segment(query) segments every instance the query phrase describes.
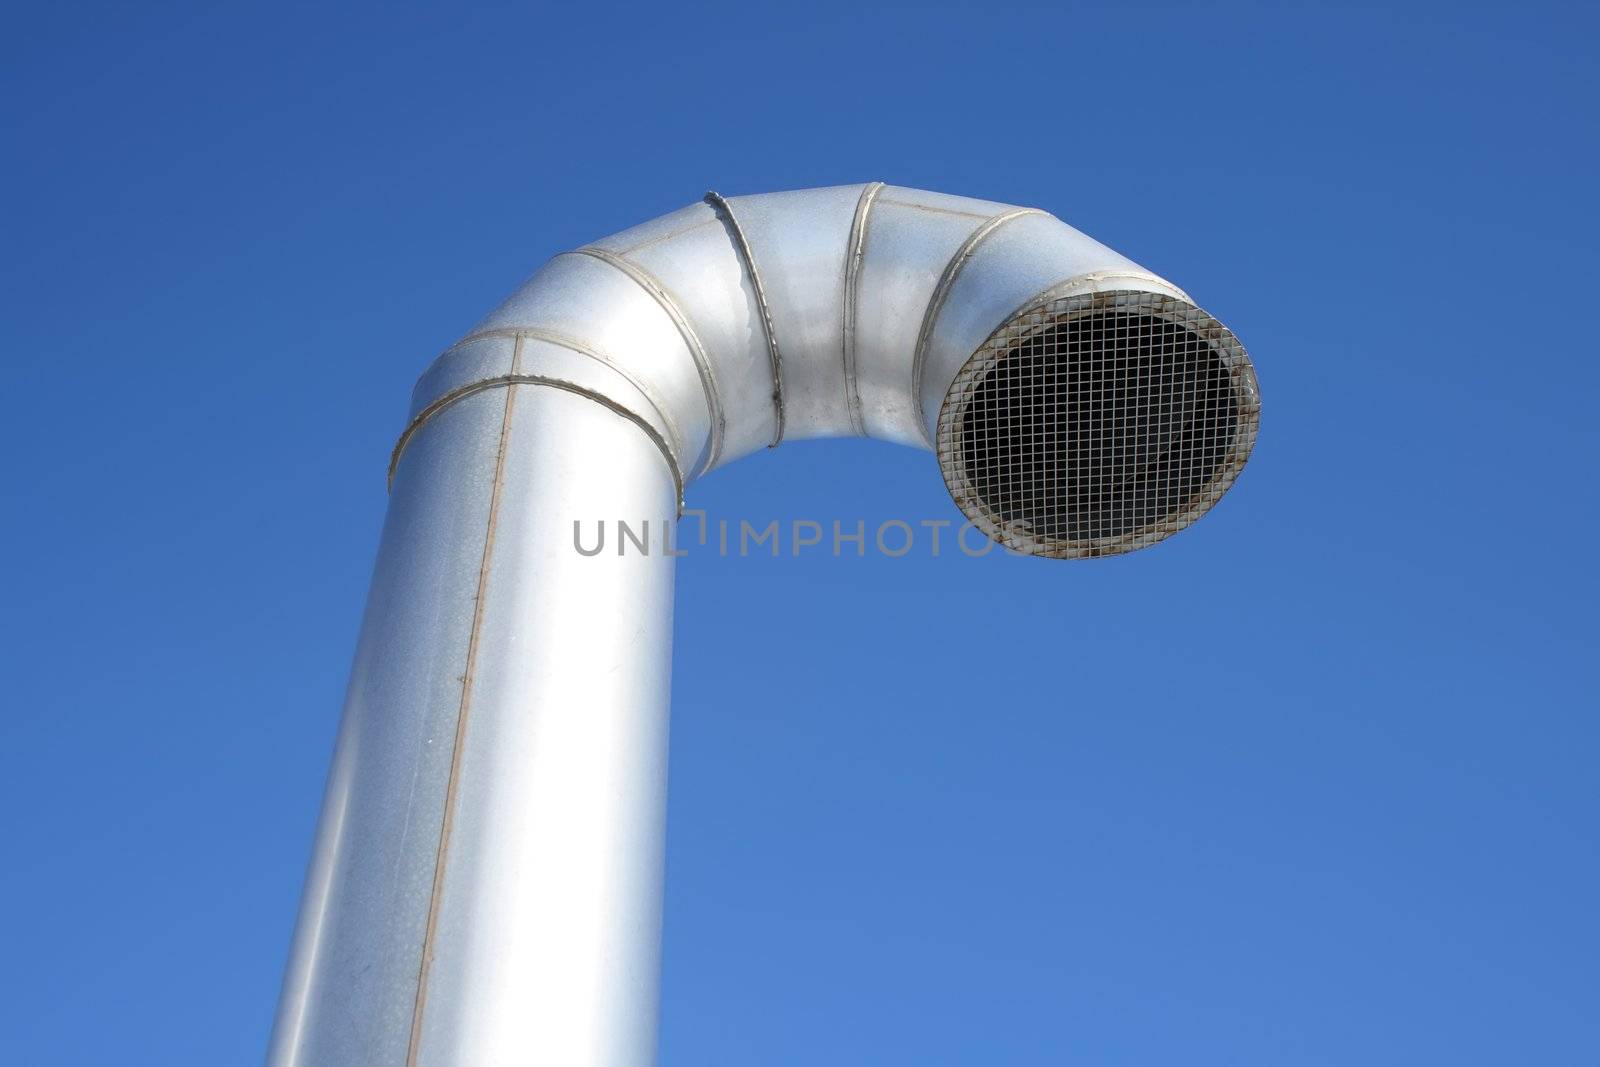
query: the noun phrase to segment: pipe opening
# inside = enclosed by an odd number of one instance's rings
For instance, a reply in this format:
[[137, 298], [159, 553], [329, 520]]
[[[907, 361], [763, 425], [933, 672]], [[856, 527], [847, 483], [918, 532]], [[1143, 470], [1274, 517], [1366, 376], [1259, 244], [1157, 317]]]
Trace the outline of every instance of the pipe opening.
[[1154, 543], [1192, 523], [1226, 491], [1246, 461], [1256, 432], [1259, 404], [1253, 371], [1238, 339], [1203, 311], [1171, 297], [1134, 290], [1061, 297], [1025, 311], [1000, 328], [959, 372], [941, 411], [937, 449], [947, 485], [962, 511], [991, 537], [1021, 552], [1063, 558], [1113, 555]]

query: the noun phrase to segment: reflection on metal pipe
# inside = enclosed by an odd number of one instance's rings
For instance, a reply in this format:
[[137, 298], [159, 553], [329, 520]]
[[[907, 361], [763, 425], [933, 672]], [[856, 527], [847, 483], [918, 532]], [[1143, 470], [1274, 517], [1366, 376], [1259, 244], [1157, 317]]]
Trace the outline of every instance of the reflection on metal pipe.
[[667, 552], [574, 552], [573, 521], [628, 516], [664, 531], [679, 513], [686, 480], [787, 438], [864, 435], [934, 450], [955, 501], [980, 529], [1016, 550], [1057, 558], [1107, 555], [1149, 545], [1196, 520], [1233, 483], [1253, 444], [1260, 405], [1252, 367], [1235, 337], [1172, 285], [1042, 211], [876, 184], [704, 201], [553, 259], [423, 374], [390, 468], [392, 495], [269, 1057], [272, 1066], [648, 1065], [654, 1053], [673, 569]]

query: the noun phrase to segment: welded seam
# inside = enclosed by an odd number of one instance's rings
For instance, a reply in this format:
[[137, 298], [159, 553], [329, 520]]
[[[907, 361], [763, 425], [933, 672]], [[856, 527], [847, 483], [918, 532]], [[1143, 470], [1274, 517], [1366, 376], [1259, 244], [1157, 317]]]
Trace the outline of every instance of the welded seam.
[[654, 299], [673, 321], [690, 352], [703, 388], [711, 431], [711, 439], [705, 460], [696, 473], [703, 473], [715, 465], [722, 452], [726, 422], [726, 417], [708, 353], [686, 316], [666, 287], [644, 268], [622, 256], [601, 247], [588, 245], [563, 254], [588, 256], [607, 264], [625, 274]]
[[[1005, 322], [1036, 307], [1064, 297], [1096, 292], [1142, 291], [1152, 295], [1173, 296], [1194, 306], [1194, 300], [1184, 291], [1163, 278], [1145, 271], [1119, 270], [1103, 270], [1079, 273], [1059, 280], [1017, 308]], [[1136, 290], [1119, 288], [1103, 289], [1090, 288], [1100, 283], [1122, 281], [1140, 283]], [[1161, 288], [1149, 289], [1152, 284]]]
[[[651, 236], [620, 249], [621, 253], [627, 255], [663, 243], [673, 241], [702, 227], [716, 224], [720, 229], [720, 222], [713, 211], [710, 217], [696, 214], [692, 219], [673, 229], [653, 230]], [[612, 234], [612, 240], [622, 235]]]
[[678, 442], [687, 443], [682, 431], [668, 409], [655, 394], [653, 387], [607, 354], [576, 338], [540, 327], [507, 327], [478, 331], [465, 336], [440, 354], [439, 359], [473, 341], [498, 338], [524, 338], [546, 342], [592, 359], [617, 374], [640, 392], [667, 430], [669, 437]]
[[954, 216], [980, 220], [990, 218], [992, 213], [984, 211], [972, 211], [897, 198], [891, 196], [881, 198], [881, 203], [927, 213]]
[[[494, 470], [484, 546], [480, 564], [447, 785], [421, 956], [418, 983], [405, 1067], [415, 1067], [420, 1050], [420, 1041], [439, 916], [451, 834], [457, 802], [458, 788], [484, 618], [489, 576], [492, 564], [516, 390], [514, 385], [507, 388]], [[512, 362], [513, 377], [520, 368], [522, 341], [518, 338]]]
[[885, 184], [880, 181], [866, 184], [857, 203], [850, 233], [845, 267], [842, 336], [842, 351], [847, 409], [853, 433], [862, 437], [866, 432], [857, 376], [856, 334], [859, 280], [871, 207]]
[[732, 238], [750, 280], [762, 321], [770, 359], [773, 381], [772, 397], [775, 409], [776, 421], [774, 436], [768, 447], [776, 447], [783, 439], [785, 427], [785, 411], [782, 382], [781, 356], [771, 314], [758, 268], [750, 245], [727, 199], [715, 191], [708, 191], [704, 198], [721, 216]]
[[1048, 213], [1036, 208], [1021, 208], [1002, 213], [992, 217], [971, 234], [948, 262], [925, 310], [913, 357], [911, 392], [912, 401], [919, 414], [917, 421], [927, 445], [936, 449], [936, 443], [920, 415], [924, 366], [933, 328], [945, 302], [962, 270], [984, 241], [1003, 225], [1015, 219], [1032, 215], [1048, 215]]
[[517, 385], [536, 385], [554, 388], [588, 398], [628, 420], [640, 428], [657, 447], [665, 460], [676, 489], [680, 516], [683, 508], [685, 479], [669, 443], [659, 430], [637, 413], [607, 396], [572, 381], [539, 374], [510, 374], [473, 382], [445, 394], [425, 407], [403, 431], [392, 452], [388, 478], [391, 489], [400, 459], [413, 436], [426, 422], [443, 409], [466, 397], [492, 389]]

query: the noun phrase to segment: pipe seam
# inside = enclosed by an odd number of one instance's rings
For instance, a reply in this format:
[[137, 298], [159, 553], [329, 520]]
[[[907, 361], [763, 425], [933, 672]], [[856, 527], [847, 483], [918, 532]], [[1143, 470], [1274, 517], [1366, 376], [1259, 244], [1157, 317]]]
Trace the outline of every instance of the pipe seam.
[[856, 208], [849, 237], [845, 270], [842, 333], [842, 353], [848, 415], [853, 432], [858, 436], [864, 436], [866, 431], [857, 378], [856, 332], [860, 268], [864, 257], [866, 236], [871, 208], [886, 183], [879, 181], [870, 183], [864, 187]]
[[761, 317], [771, 364], [773, 383], [772, 396], [776, 418], [774, 437], [768, 447], [775, 448], [782, 442], [785, 428], [785, 415], [782, 380], [781, 355], [768, 302], [753, 252], [729, 201], [719, 193], [713, 190], [706, 193], [704, 200], [714, 208], [725, 223], [749, 277]]
[[[722, 454], [726, 418], [709, 357], [701, 340], [669, 291], [647, 270], [623, 256], [606, 249], [591, 245], [587, 245], [563, 254], [588, 256], [609, 265], [625, 274], [649, 294], [673, 321], [689, 350], [704, 390], [711, 432], [711, 438], [705, 459], [696, 472], [700, 475], [713, 467]], [[644, 387], [636, 382], [642, 392]]]
[[407, 445], [418, 430], [437, 413], [466, 397], [495, 388], [523, 385], [540, 385], [558, 389], [591, 399], [633, 423], [645, 432], [663, 455], [675, 486], [680, 517], [683, 511], [685, 478], [668, 442], [656, 428], [626, 405], [578, 383], [546, 375], [530, 374], [508, 374], [467, 384], [443, 395], [423, 409], [404, 430], [392, 453], [389, 474], [389, 485], [391, 489], [398, 464]]
[[881, 202], [887, 205], [902, 207], [919, 212], [968, 218], [978, 221], [992, 217], [992, 213], [965, 210], [949, 207], [938, 206], [924, 202], [896, 198], [892, 193], [881, 198]]
[[[472, 342], [489, 339], [510, 338], [520, 343], [523, 338], [545, 342], [592, 359], [616, 374], [641, 393], [655, 415], [667, 429], [668, 435], [673, 439], [687, 442], [675, 420], [650, 385], [608, 355], [573, 337], [538, 327], [505, 327], [473, 332], [463, 337], [441, 353], [439, 359]], [[431, 401], [407, 427], [396, 447], [401, 448], [411, 432], [416, 429], [423, 414], [435, 406]], [[394, 469], [399, 457], [397, 450], [391, 457], [388, 480], [392, 489]], [[674, 456], [674, 470], [683, 468]]]
[[[1035, 208], [1019, 208], [993, 216], [972, 232], [947, 263], [925, 310], [913, 356], [911, 390], [912, 403], [920, 407], [926, 355], [933, 328], [940, 312], [962, 270], [984, 241], [1003, 225], [1015, 219], [1039, 214], [1049, 217], [1049, 213]], [[923, 418], [917, 422], [928, 446], [936, 450], [937, 446]]]
[[[680, 527], [687, 481], [789, 437], [857, 436], [927, 448], [956, 507], [977, 531], [1016, 554], [1082, 559], [1142, 547], [1195, 520], [1228, 488], [1256, 437], [1259, 387], [1238, 339], [1160, 277], [1044, 211], [856, 179], [844, 185], [699, 201], [604, 238], [543, 249], [540, 268], [425, 368], [408, 401], [386, 470], [392, 495], [268, 1055], [272, 1067], [381, 1062], [387, 1067], [504, 1061], [561, 1067], [586, 1054], [613, 1067], [649, 1067], [657, 1027], [674, 560], [652, 545], [575, 547], [572, 517], [645, 516]], [[1079, 473], [1105, 490], [1093, 515], [1057, 494], [1048, 473], [1002, 485], [1009, 454], [1070, 452], [1082, 404], [1065, 379], [1001, 397], [987, 377], [996, 370], [1036, 376], [1013, 359], [1030, 341], [1067, 326], [1111, 329], [1127, 313], [1171, 324], [1116, 340], [1131, 389], [1150, 346], [1181, 341], [1215, 403], [1190, 422], [1160, 428], [1160, 442], [1192, 438], [1198, 493], [1126, 432]], [[1182, 406], [1186, 382], [1162, 380], [1157, 401]], [[658, 469], [623, 420], [638, 426], [666, 464]], [[650, 529], [618, 527], [623, 542]]]
[[[459, 788], [461, 763], [476, 677], [476, 668], [484, 617], [513, 418], [516, 390], [514, 385], [507, 389], [491, 487], [487, 525], [477, 581], [452, 749], [419, 966], [418, 979], [406, 1056], [406, 1067], [417, 1067], [432, 962], [435, 954], [436, 932]], [[519, 337], [515, 344], [512, 362], [513, 378], [519, 373], [523, 342]]]

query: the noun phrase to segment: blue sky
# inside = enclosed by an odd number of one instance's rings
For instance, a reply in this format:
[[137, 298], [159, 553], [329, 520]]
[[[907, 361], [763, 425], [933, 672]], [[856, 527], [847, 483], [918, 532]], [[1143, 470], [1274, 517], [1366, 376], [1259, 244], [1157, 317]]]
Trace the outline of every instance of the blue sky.
[[[662, 1033], [662, 1064], [1588, 1065], [1600, 1061], [1595, 492], [1595, 14], [1575, 5], [1022, 5], [999, 3], [902, 7], [251, 5], [9, 6], [0, 38], [10, 156], [4, 171], [5, 557], [1, 904], [8, 919], [0, 1061], [13, 1064], [256, 1064], [264, 1049], [385, 500], [383, 471], [416, 374], [545, 257], [700, 197], [876, 179], [1046, 208], [1182, 285], [1243, 338], [1258, 365], [1265, 405], [1257, 454], [1234, 491], [1197, 527], [1135, 556], [1077, 565], [1013, 558], [687, 558], [680, 566]], [[689, 503], [725, 517], [957, 518], [928, 454], [854, 441], [789, 444], [692, 485]]]

